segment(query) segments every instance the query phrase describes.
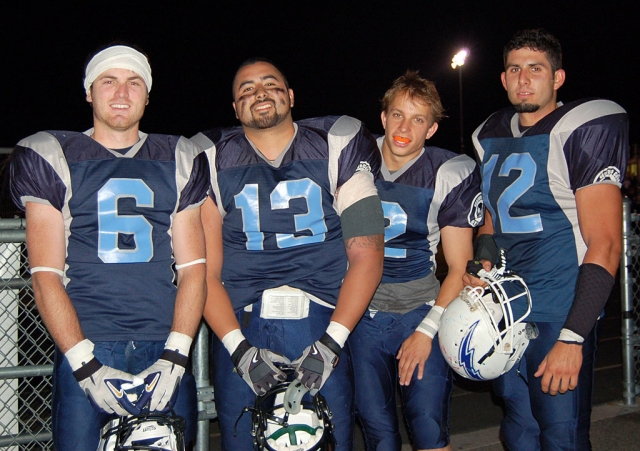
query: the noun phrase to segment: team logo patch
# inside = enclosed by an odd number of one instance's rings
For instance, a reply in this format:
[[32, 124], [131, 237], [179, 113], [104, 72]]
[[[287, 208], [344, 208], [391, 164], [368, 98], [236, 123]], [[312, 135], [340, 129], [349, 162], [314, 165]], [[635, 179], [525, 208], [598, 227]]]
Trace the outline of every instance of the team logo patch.
[[354, 172], [371, 172], [371, 167], [369, 163], [365, 161], [361, 161], [358, 165], [356, 171]]
[[471, 227], [475, 227], [479, 226], [482, 222], [484, 215], [484, 204], [482, 194], [478, 193], [473, 200], [468, 216], [468, 222]]
[[621, 175], [620, 171], [617, 167], [613, 166], [609, 166], [598, 173], [594, 180], [594, 183], [599, 183], [607, 181], [612, 181], [620, 184], [621, 179]]

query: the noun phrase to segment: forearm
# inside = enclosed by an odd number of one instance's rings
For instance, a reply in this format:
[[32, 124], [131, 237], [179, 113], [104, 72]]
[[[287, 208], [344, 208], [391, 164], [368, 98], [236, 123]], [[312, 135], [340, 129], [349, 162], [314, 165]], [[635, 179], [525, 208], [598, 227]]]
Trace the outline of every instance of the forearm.
[[331, 320], [339, 323], [352, 331], [366, 310], [380, 282], [382, 275], [384, 252], [384, 241], [382, 235], [370, 235], [372, 236], [354, 237], [346, 243], [349, 260], [349, 266], [340, 291], [336, 307]]
[[464, 287], [463, 281], [463, 277], [465, 273], [465, 269], [451, 269], [451, 267], [441, 285], [435, 304], [444, 308], [448, 306], [450, 302], [458, 296]]
[[51, 272], [39, 272], [32, 275], [32, 282], [36, 304], [41, 317], [51, 336], [59, 349], [64, 353], [85, 338], [74, 307], [58, 275]]
[[220, 340], [228, 333], [235, 329], [240, 329], [240, 326], [236, 318], [235, 313], [230, 300], [228, 294], [219, 279], [212, 280], [210, 277], [207, 281], [207, 297], [204, 309], [204, 317], [207, 323]]
[[178, 332], [187, 335], [193, 338], [197, 333], [202, 316], [206, 297], [205, 268], [205, 264], [197, 264], [179, 270], [178, 275], [178, 288], [175, 301], [173, 322], [171, 331]]

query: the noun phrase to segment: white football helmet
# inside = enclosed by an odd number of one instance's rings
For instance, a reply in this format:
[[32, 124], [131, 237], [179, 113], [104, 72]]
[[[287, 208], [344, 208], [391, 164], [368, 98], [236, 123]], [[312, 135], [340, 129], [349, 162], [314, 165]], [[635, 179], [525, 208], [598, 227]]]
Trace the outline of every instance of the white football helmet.
[[104, 427], [101, 434], [101, 439], [97, 451], [122, 451], [137, 450], [160, 451], [185, 451], [184, 434], [186, 423], [182, 417], [175, 415], [153, 412], [139, 415], [115, 418]]
[[[494, 379], [508, 371], [520, 360], [530, 340], [538, 336], [534, 323], [524, 323], [531, 310], [531, 296], [526, 283], [516, 274], [494, 269], [489, 273], [480, 270], [480, 278], [487, 283], [487, 288], [466, 286], [457, 298], [453, 300], [442, 314], [438, 334], [441, 350], [447, 362], [457, 374], [472, 380], [489, 380]], [[526, 312], [516, 319], [513, 313], [512, 304], [516, 301], [526, 304]]]
[[252, 411], [252, 434], [254, 438], [254, 449], [270, 451], [333, 451], [335, 447], [335, 440], [333, 436], [333, 425], [331, 421], [332, 415], [323, 396], [319, 392], [313, 397], [307, 394], [307, 390], [298, 379], [277, 384], [263, 396], [257, 396], [254, 406], [245, 408], [242, 413]]

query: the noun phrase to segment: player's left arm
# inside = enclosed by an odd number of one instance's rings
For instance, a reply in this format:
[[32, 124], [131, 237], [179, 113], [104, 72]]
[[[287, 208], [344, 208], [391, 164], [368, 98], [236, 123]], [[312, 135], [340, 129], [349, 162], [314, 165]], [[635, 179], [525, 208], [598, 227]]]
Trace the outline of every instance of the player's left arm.
[[579, 272], [575, 298], [559, 340], [541, 363], [534, 376], [542, 376], [541, 383], [543, 391], [553, 395], [575, 389], [578, 383], [578, 377], [582, 362], [582, 347], [581, 343], [592, 330], [607, 301], [619, 263], [622, 250], [622, 199], [620, 189], [614, 184], [598, 184], [579, 189], [576, 193], [576, 202], [580, 231], [588, 248]]
[[200, 214], [200, 207], [183, 210], [176, 214], [172, 229], [174, 252], [178, 276], [177, 281], [177, 291], [172, 328], [172, 332], [182, 333], [192, 338], [196, 335], [202, 316], [206, 296], [205, 245], [204, 234]]
[[[448, 273], [443, 281], [434, 306], [432, 309], [434, 313], [441, 313], [448, 306], [450, 302], [458, 296], [463, 288], [463, 276], [466, 270], [467, 262], [473, 257], [473, 228], [447, 226], [441, 229], [441, 238], [443, 255], [448, 266]], [[424, 372], [424, 366], [431, 352], [433, 337], [437, 331], [438, 324], [432, 324], [428, 315], [415, 332], [403, 342], [397, 355], [399, 379], [400, 385], [409, 385], [416, 366], [418, 367], [417, 379], [422, 379]]]
[[142, 372], [138, 376], [144, 379], [145, 389], [135, 405], [141, 408], [148, 404], [150, 411], [160, 411], [165, 412], [171, 409], [177, 398], [182, 377], [185, 371], [192, 341], [198, 329], [202, 316], [206, 295], [205, 268], [205, 244], [202, 223], [200, 217], [200, 206], [179, 211], [175, 216], [172, 227], [172, 238], [177, 274], [177, 290], [172, 327], [166, 342], [163, 354], [154, 364]]
[[348, 262], [348, 266], [329, 325], [324, 335], [316, 342], [304, 350], [302, 355], [293, 362], [296, 366], [295, 375], [313, 394], [322, 387], [338, 363], [344, 345], [349, 335], [365, 312], [382, 277], [384, 254], [384, 217], [381, 204], [370, 173], [357, 173], [342, 186], [338, 195], [338, 200], [342, 231]]

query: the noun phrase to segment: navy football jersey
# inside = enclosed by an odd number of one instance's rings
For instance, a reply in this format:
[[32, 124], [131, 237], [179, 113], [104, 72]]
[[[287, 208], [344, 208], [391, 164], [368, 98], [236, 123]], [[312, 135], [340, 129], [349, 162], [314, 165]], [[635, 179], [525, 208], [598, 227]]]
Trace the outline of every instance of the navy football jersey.
[[579, 229], [575, 199], [576, 191], [587, 186], [605, 183], [620, 185], [628, 154], [628, 119], [624, 110], [618, 105], [607, 100], [585, 99], [560, 106], [528, 129], [520, 130], [518, 116], [513, 107], [506, 108], [489, 117], [473, 134], [474, 145], [481, 163], [482, 189], [485, 206], [492, 216], [496, 245], [507, 250], [507, 268], [516, 271], [527, 283], [532, 295], [533, 308], [530, 319], [534, 321], [563, 321], [573, 301], [579, 266], [583, 260], [587, 248]]
[[[397, 171], [390, 173], [383, 160], [380, 179], [375, 182], [382, 202], [385, 219], [385, 251], [383, 283], [393, 283], [406, 282], [426, 277], [435, 270], [435, 257], [440, 239], [440, 230], [446, 226], [461, 227], [476, 227], [482, 223], [484, 213], [480, 191], [480, 174], [476, 163], [466, 155], [459, 155], [445, 149], [425, 146], [420, 155]], [[379, 137], [378, 144], [381, 148], [384, 137]]]
[[35, 134], [19, 142], [12, 155], [12, 196], [17, 205], [24, 207], [30, 201], [51, 205], [62, 213], [65, 225], [66, 257], [64, 284], [78, 315], [82, 329], [88, 338], [95, 341], [164, 340], [171, 329], [176, 292], [173, 253], [170, 227], [176, 213], [201, 204], [206, 197], [209, 182], [207, 158], [198, 147], [184, 137], [140, 134], [140, 141], [123, 154], [107, 149], [84, 133], [60, 131], [49, 131]]
[[264, 290], [285, 285], [300, 289], [334, 306], [347, 266], [347, 260], [342, 235], [340, 219], [335, 207], [337, 189], [358, 171], [379, 172], [380, 156], [373, 138], [360, 121], [346, 116], [332, 116], [296, 121], [293, 139], [274, 164], [270, 164], [246, 137], [241, 127], [206, 131], [191, 138], [204, 148], [210, 162], [211, 184], [210, 194], [223, 217], [224, 261], [222, 271], [222, 279], [235, 309], [245, 307], [259, 300]]

